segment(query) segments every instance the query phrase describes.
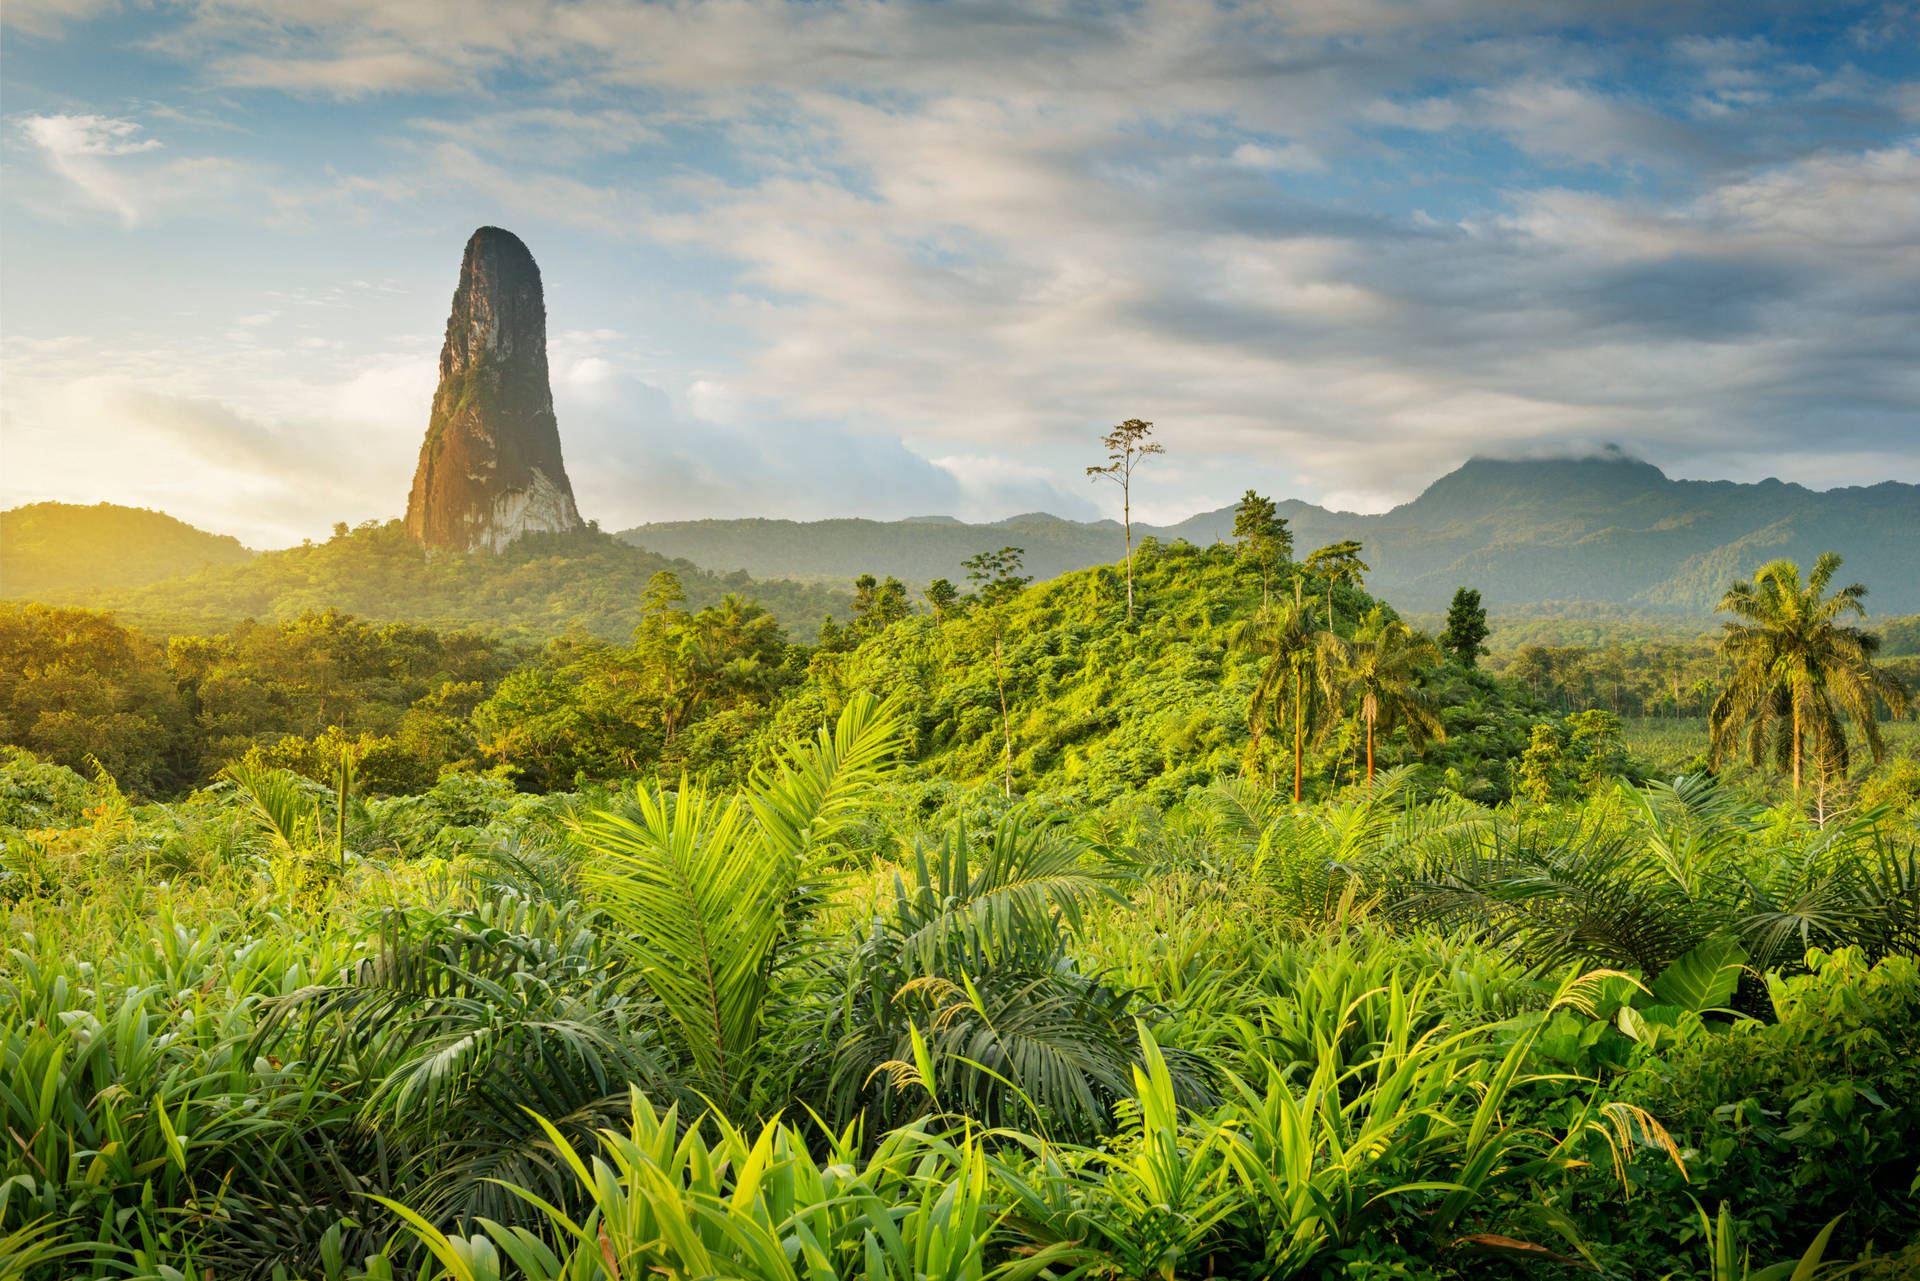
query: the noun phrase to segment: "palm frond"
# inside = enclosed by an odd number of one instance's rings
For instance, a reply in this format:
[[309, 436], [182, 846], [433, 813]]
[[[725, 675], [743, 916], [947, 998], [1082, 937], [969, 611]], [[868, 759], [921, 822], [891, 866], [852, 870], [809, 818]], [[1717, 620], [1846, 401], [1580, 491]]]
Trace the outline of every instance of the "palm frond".
[[635, 818], [603, 811], [576, 823], [575, 838], [595, 856], [581, 874], [595, 902], [619, 931], [616, 941], [632, 960], [648, 990], [659, 1000], [680, 1041], [716, 1097], [730, 1100], [746, 1078], [767, 984], [768, 960], [782, 927], [782, 866], [765, 856], [739, 799], [723, 802], [684, 780], [670, 801], [643, 790], [636, 795]]

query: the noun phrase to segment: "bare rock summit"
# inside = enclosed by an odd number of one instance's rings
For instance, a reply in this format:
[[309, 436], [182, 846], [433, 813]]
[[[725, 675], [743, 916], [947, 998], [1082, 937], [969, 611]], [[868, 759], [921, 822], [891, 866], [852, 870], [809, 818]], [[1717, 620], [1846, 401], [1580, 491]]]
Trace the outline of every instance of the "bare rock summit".
[[440, 359], [440, 379], [409, 499], [406, 520], [407, 531], [432, 548], [459, 551], [500, 550], [528, 531], [564, 532], [583, 526], [564, 466], [549, 382], [544, 301], [539, 269], [525, 244], [510, 231], [483, 226], [468, 240]]

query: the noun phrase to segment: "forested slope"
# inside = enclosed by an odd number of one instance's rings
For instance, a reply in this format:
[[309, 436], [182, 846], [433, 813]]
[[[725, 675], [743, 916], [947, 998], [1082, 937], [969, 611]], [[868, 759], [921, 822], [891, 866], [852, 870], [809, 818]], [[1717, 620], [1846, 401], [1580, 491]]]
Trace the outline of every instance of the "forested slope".
[[102, 588], [143, 584], [249, 559], [252, 553], [232, 537], [205, 532], [160, 512], [105, 503], [86, 506], [46, 501], [0, 512], [0, 597], [72, 600]]
[[173, 633], [224, 631], [246, 618], [282, 621], [329, 608], [368, 618], [448, 629], [481, 628], [507, 640], [540, 640], [576, 632], [614, 641], [628, 636], [640, 617], [640, 599], [652, 575], [665, 568], [678, 572], [695, 609], [733, 593], [756, 599], [798, 637], [812, 637], [826, 614], [847, 617], [848, 597], [823, 586], [753, 580], [744, 573], [718, 574], [641, 550], [593, 529], [565, 535], [529, 535], [495, 555], [430, 555], [395, 521], [339, 530], [333, 538], [154, 583], [75, 594], [49, 594], [39, 599], [111, 610], [146, 629]]
[[[1226, 546], [1152, 545], [1135, 557], [1138, 622], [1129, 629], [1120, 567], [1100, 566], [1061, 575], [990, 609], [978, 605], [944, 621], [929, 614], [903, 619], [847, 650], [815, 652], [807, 680], [778, 703], [764, 739], [769, 745], [830, 719], [851, 695], [864, 688], [900, 697], [914, 731], [914, 756], [930, 774], [956, 780], [1005, 779], [1006, 741], [1010, 727], [1012, 790], [1108, 800], [1136, 791], [1166, 803], [1192, 786], [1252, 768], [1267, 777], [1288, 770], [1285, 745], [1269, 741], [1249, 754], [1248, 703], [1263, 659], [1234, 637], [1262, 603], [1259, 574]], [[1432, 778], [1476, 795], [1504, 796], [1508, 783], [1504, 760], [1522, 749], [1536, 706], [1525, 690], [1453, 668], [1439, 668], [1429, 678], [1448, 728], [1448, 744], [1423, 756]], [[1349, 722], [1313, 742], [1306, 772], [1316, 787], [1333, 777], [1350, 782], [1359, 766], [1354, 729]], [[1336, 630], [1348, 637], [1376, 598], [1341, 584], [1332, 599]], [[1378, 744], [1383, 764], [1415, 759], [1401, 735]], [[1004, 672], [1009, 725], [1002, 724], [999, 680]], [[1323, 621], [1326, 598], [1322, 586], [1312, 608]]]

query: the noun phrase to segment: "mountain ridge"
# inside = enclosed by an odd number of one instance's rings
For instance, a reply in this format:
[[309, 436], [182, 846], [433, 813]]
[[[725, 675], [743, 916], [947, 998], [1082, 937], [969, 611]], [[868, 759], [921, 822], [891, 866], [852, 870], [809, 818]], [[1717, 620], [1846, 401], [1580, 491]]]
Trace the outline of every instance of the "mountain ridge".
[[[1875, 616], [1920, 613], [1920, 486], [1893, 481], [1823, 490], [1770, 478], [1760, 482], [1673, 480], [1641, 460], [1601, 456], [1583, 459], [1471, 460], [1388, 513], [1339, 512], [1291, 498], [1276, 505], [1292, 523], [1297, 553], [1349, 536], [1363, 542], [1370, 589], [1408, 612], [1437, 612], [1459, 585], [1479, 588], [1487, 605], [1504, 614], [1706, 616], [1731, 580], [1780, 555], [1808, 563], [1825, 549], [1843, 554], [1843, 580], [1866, 582]], [[920, 583], [941, 575], [962, 583], [964, 558], [1006, 545], [1025, 546], [1027, 571], [1042, 579], [1120, 558], [1120, 526], [1111, 520], [1081, 522], [1042, 513], [1025, 513], [978, 525], [935, 515], [885, 522], [852, 516], [812, 522], [759, 518], [661, 523], [617, 535], [683, 570], [709, 570], [715, 590], [758, 591], [798, 635], [810, 634], [820, 612], [844, 612], [839, 594], [782, 580], [847, 580], [864, 571]], [[180, 610], [207, 625], [217, 617], [276, 616], [316, 601], [311, 590], [266, 590], [245, 585], [265, 574], [280, 552], [259, 553], [159, 512], [118, 506], [39, 503], [0, 513], [0, 596], [121, 609], [152, 617]], [[530, 632], [564, 600], [602, 595], [587, 586], [595, 570], [579, 560], [560, 570], [544, 607], [528, 596], [508, 630]], [[1230, 538], [1234, 509], [1226, 507], [1164, 526], [1135, 524], [1136, 536], [1205, 544]], [[447, 624], [500, 625], [495, 607], [468, 609], [447, 598], [400, 613]], [[618, 634], [630, 625], [625, 607], [596, 601], [587, 630]], [[604, 549], [586, 558], [623, 583], [640, 566], [606, 560]], [[538, 591], [528, 566], [511, 574], [519, 591]]]
[[[1679, 613], [1710, 613], [1729, 581], [1780, 555], [1807, 562], [1825, 550], [1841, 552], [1849, 579], [1867, 582], [1877, 611], [1920, 611], [1920, 486], [1894, 481], [1821, 490], [1786, 481], [1674, 480], [1645, 459], [1609, 452], [1577, 458], [1519, 459], [1474, 458], [1428, 485], [1417, 497], [1381, 514], [1340, 512], [1292, 498], [1276, 504], [1293, 529], [1298, 553], [1348, 537], [1363, 542], [1374, 589], [1407, 609], [1439, 609], [1457, 586], [1477, 586], [1489, 605], [1509, 609], [1583, 602]], [[838, 519], [810, 522], [753, 519], [661, 522], [619, 532], [629, 542], [717, 570], [743, 569], [754, 575], [842, 578], [869, 571], [923, 583], [933, 577], [962, 578], [961, 559], [1008, 543], [1025, 546], [1027, 570], [1041, 578], [1120, 558], [1117, 521], [1078, 522], [1039, 512], [988, 523]], [[1204, 543], [1231, 538], [1232, 506], [1162, 526], [1135, 524], [1136, 536]]]

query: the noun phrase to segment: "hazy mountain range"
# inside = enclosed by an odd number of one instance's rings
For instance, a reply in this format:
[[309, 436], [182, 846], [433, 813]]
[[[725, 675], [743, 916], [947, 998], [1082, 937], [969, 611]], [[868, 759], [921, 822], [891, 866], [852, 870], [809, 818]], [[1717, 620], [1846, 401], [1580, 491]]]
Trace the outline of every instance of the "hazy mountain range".
[[[219, 621], [249, 616], [276, 617], [329, 603], [377, 616], [512, 627], [517, 633], [563, 632], [581, 600], [595, 599], [588, 630], [624, 635], [632, 605], [621, 588], [672, 562], [735, 576], [700, 584], [702, 596], [729, 589], [755, 596], [809, 634], [823, 611], [843, 612], [845, 596], [828, 590], [863, 572], [897, 576], [917, 587], [942, 576], [964, 583], [963, 559], [1010, 544], [1025, 549], [1027, 570], [1041, 578], [1121, 558], [1121, 527], [1114, 521], [1078, 522], [1038, 513], [980, 525], [934, 516], [901, 521], [702, 520], [645, 525], [618, 535], [636, 549], [622, 558], [604, 535], [520, 550], [500, 563], [433, 569], [405, 538], [362, 530], [349, 539], [262, 555], [156, 512], [116, 506], [40, 503], [0, 513], [0, 596], [121, 609], [138, 616]], [[1864, 581], [1875, 616], [1920, 613], [1920, 486], [1895, 482], [1818, 492], [1786, 482], [1675, 481], [1647, 463], [1615, 454], [1582, 459], [1468, 462], [1402, 506], [1377, 516], [1338, 512], [1296, 501], [1282, 502], [1299, 554], [1346, 537], [1363, 542], [1369, 589], [1410, 613], [1442, 609], [1458, 585], [1478, 587], [1491, 608], [1513, 614], [1702, 616], [1711, 611], [1728, 582], [1781, 555], [1808, 564], [1826, 549], [1844, 555], [1843, 581]], [[1135, 536], [1204, 544], [1231, 538], [1231, 507], [1163, 527], [1135, 525]], [[809, 589], [766, 580], [829, 580]]]
[[[1375, 516], [1340, 512], [1293, 500], [1278, 504], [1294, 535], [1297, 555], [1345, 537], [1363, 542], [1370, 589], [1408, 611], [1441, 609], [1459, 585], [1478, 587], [1489, 605], [1510, 610], [1598, 605], [1652, 612], [1710, 612], [1730, 580], [1783, 555], [1808, 564], [1826, 549], [1843, 554], [1843, 581], [1864, 581], [1876, 614], [1920, 611], [1920, 485], [1893, 483], [1819, 491], [1772, 479], [1754, 483], [1673, 480], [1647, 462], [1611, 453], [1587, 458], [1519, 461], [1475, 459], [1436, 481], [1409, 503]], [[1121, 557], [1123, 540], [1117, 521], [1075, 522], [1038, 512], [988, 524], [966, 524], [941, 516], [886, 522], [852, 519], [800, 522], [759, 519], [681, 521], [642, 525], [619, 536], [656, 552], [716, 569], [743, 569], [755, 577], [893, 575], [918, 585], [940, 575], [962, 583], [964, 558], [1009, 544], [1024, 548], [1028, 570], [1041, 578]], [[1135, 524], [1135, 536], [1204, 544], [1231, 537], [1234, 510], [1230, 506], [1163, 527]]]

